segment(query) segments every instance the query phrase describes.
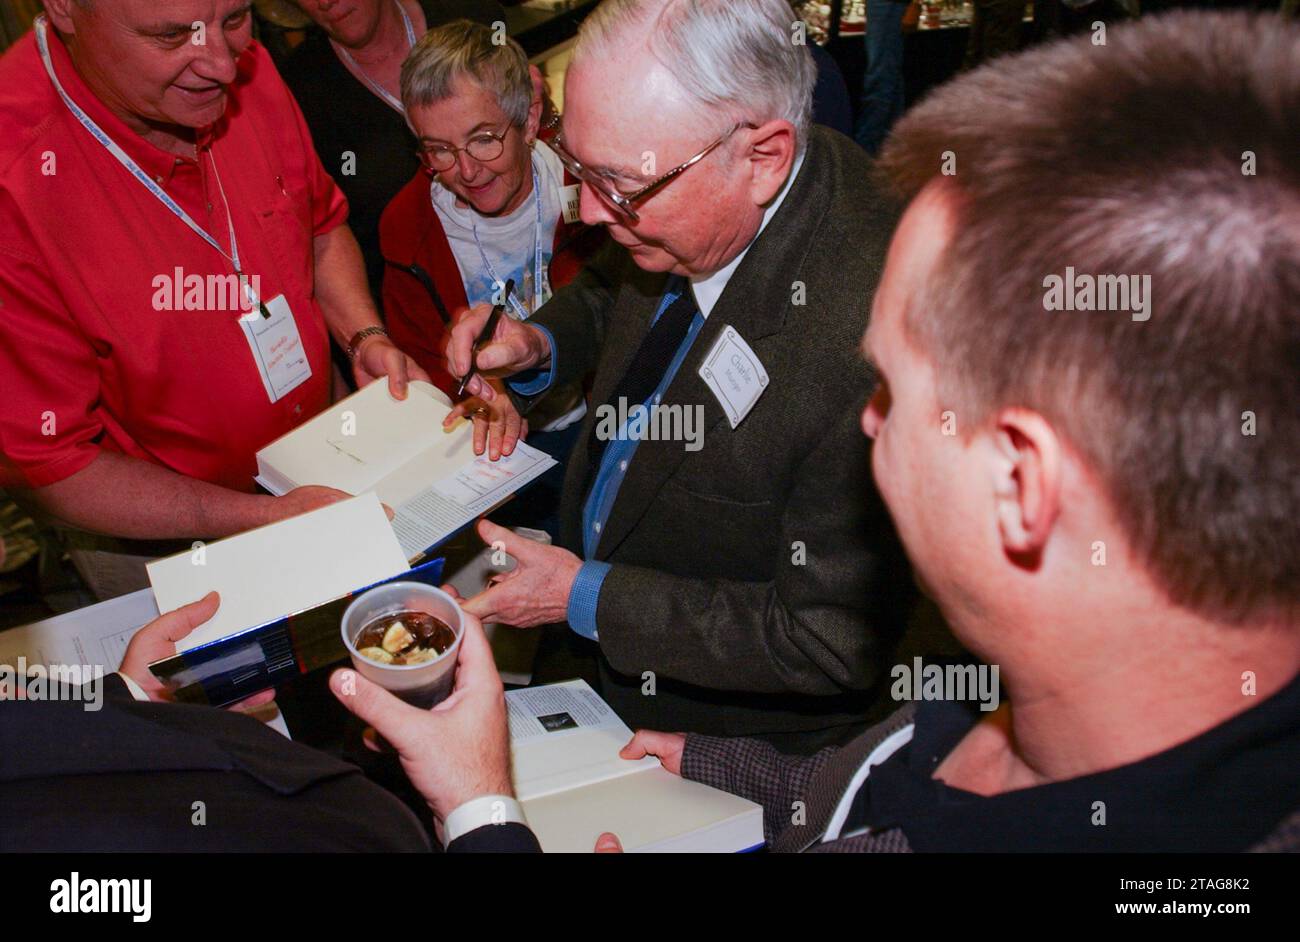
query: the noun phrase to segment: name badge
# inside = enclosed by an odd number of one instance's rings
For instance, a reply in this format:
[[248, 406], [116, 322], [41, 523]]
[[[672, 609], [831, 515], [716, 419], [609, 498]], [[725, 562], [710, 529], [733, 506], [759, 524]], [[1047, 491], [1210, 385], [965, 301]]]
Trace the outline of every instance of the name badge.
[[712, 391], [726, 414], [733, 430], [741, 423], [767, 388], [769, 379], [762, 364], [744, 339], [728, 324], [710, 350], [699, 370], [699, 374]]
[[574, 224], [580, 221], [580, 185], [576, 184], [562, 187], [561, 194], [561, 199], [563, 219], [566, 224]]
[[271, 317], [263, 317], [258, 308], [240, 317], [240, 322], [270, 401], [274, 403], [307, 380], [312, 374], [295, 320], [285, 297], [281, 295], [265, 303]]

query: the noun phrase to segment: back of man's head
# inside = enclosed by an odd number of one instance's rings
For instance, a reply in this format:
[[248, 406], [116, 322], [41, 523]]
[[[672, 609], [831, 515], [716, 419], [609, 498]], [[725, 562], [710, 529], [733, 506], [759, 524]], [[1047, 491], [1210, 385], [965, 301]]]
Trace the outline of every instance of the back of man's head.
[[1040, 413], [1082, 458], [1117, 520], [1133, 554], [1170, 601], [1207, 619], [1233, 623], [1294, 621], [1300, 611], [1300, 167], [1300, 27], [1273, 16], [1174, 14], [1111, 30], [1099, 46], [1088, 37], [1004, 59], [938, 89], [901, 121], [882, 153], [882, 169], [906, 197], [945, 174], [956, 195], [957, 227], [932, 280], [908, 305], [904, 326], [909, 341], [935, 363], [941, 409], [955, 409], [967, 434], [1002, 408], [1018, 406]]

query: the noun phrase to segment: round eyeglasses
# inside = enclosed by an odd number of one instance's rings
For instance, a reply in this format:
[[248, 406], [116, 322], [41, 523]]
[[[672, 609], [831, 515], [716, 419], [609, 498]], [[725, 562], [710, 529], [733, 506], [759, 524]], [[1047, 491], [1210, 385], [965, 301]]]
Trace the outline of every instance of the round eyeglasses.
[[504, 140], [514, 126], [509, 126], [499, 134], [487, 131], [475, 135], [468, 140], [462, 149], [442, 142], [423, 144], [417, 151], [421, 163], [428, 169], [436, 173], [446, 172], [456, 165], [459, 154], [463, 151], [479, 163], [491, 162], [502, 155], [504, 148]]

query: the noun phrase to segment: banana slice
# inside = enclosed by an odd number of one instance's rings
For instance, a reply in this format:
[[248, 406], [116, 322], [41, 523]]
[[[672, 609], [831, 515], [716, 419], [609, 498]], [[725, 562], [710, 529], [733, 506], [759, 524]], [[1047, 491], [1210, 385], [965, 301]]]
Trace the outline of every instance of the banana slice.
[[387, 628], [381, 643], [382, 648], [391, 654], [397, 654], [414, 644], [416, 639], [412, 633], [400, 621]]

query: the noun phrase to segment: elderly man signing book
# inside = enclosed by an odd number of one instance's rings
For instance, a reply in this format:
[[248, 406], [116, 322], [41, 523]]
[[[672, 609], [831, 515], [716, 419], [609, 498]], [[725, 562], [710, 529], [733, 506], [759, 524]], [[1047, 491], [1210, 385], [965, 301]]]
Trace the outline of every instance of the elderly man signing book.
[[[602, 694], [628, 723], [724, 734], [754, 734], [799, 752], [851, 736], [876, 693], [911, 584], [883, 505], [869, 483], [869, 445], [857, 431], [856, 413], [872, 377], [853, 347], [882, 263], [892, 216], [870, 185], [867, 159], [849, 140], [810, 123], [814, 68], [806, 47], [789, 42], [790, 7], [781, 0], [607, 1], [584, 22], [567, 76], [562, 134], [552, 146], [580, 185], [581, 219], [604, 226], [615, 244], [526, 322], [503, 319], [494, 339], [477, 354], [480, 370], [505, 378], [524, 408], [594, 368], [591, 407], [568, 466], [561, 512], [561, 548], [526, 545], [489, 521], [479, 527], [485, 541], [502, 540], [520, 568], [465, 606], [487, 620], [522, 626], [561, 622], [600, 645]], [[463, 376], [489, 308], [481, 304], [457, 321], [449, 344], [449, 372]], [[491, 399], [493, 388], [475, 375], [469, 392]]]

